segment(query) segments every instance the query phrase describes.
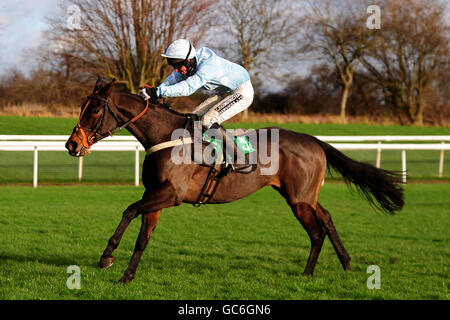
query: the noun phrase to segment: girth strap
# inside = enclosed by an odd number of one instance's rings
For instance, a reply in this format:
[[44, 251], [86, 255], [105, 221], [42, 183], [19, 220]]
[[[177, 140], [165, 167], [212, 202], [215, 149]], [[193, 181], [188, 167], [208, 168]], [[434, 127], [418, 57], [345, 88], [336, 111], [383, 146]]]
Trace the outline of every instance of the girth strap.
[[188, 137], [184, 139], [178, 139], [160, 143], [147, 149], [146, 152], [147, 155], [151, 155], [151, 154], [160, 150], [168, 148], [185, 144], [190, 144], [194, 142], [194, 140], [192, 137]]
[[184, 130], [185, 129], [190, 130], [191, 136], [189, 137], [184, 138], [180, 138], [175, 140], [168, 141], [157, 144], [147, 149], [146, 150], [146, 154], [149, 155], [153, 154], [155, 152], [168, 148], [185, 144], [189, 144], [194, 143], [193, 134], [192, 130], [195, 120], [198, 119], [198, 115], [192, 114], [186, 114], [187, 119]]

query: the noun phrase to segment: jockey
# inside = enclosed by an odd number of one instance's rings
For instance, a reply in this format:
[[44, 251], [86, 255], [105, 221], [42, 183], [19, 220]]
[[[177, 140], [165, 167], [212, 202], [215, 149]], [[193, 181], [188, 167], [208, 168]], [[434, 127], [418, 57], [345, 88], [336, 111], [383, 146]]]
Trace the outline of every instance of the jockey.
[[[253, 101], [254, 93], [249, 74], [246, 69], [215, 54], [211, 49], [204, 47], [196, 50], [190, 42], [184, 39], [180, 39], [173, 42], [162, 56], [166, 58], [169, 65], [175, 70], [166, 78], [162, 84], [155, 88], [145, 86], [141, 88], [140, 95], [144, 100], [171, 97], [189, 96], [202, 87], [215, 93], [197, 106], [192, 112], [201, 116], [202, 126], [206, 129], [220, 129], [223, 135], [223, 129], [220, 124], [230, 118], [249, 107]], [[227, 148], [230, 142], [225, 134], [225, 141]]]

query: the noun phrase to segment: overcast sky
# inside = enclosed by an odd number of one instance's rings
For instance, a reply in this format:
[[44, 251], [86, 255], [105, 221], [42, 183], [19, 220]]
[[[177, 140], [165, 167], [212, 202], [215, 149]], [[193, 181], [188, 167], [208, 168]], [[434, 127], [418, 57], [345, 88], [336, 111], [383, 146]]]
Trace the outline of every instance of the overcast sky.
[[0, 0], [0, 73], [10, 67], [15, 66], [21, 70], [28, 71], [31, 65], [31, 61], [24, 60], [23, 53], [28, 49], [34, 48], [40, 43], [42, 31], [47, 28], [45, 21], [45, 16], [55, 15], [58, 10], [58, 0]]
[[[27, 55], [23, 55], [29, 50], [37, 47], [42, 39], [42, 32], [48, 28], [44, 17], [51, 17], [57, 14], [67, 14], [68, 19], [70, 15], [59, 7], [60, 0], [0, 0], [0, 77], [8, 68], [15, 67], [26, 73], [35, 65], [35, 61]], [[196, 46], [204, 45], [202, 42]]]

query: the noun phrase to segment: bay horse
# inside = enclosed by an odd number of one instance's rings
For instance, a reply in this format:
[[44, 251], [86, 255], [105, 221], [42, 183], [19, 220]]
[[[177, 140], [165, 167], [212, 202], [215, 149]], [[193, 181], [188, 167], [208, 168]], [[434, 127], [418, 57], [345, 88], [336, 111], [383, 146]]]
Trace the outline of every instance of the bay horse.
[[[341, 241], [328, 211], [318, 203], [319, 192], [327, 169], [333, 168], [340, 173], [347, 184], [353, 184], [364, 197], [381, 210], [392, 213], [401, 209], [404, 204], [403, 193], [400, 176], [396, 173], [377, 168], [371, 165], [353, 160], [328, 144], [312, 136], [278, 128], [279, 132], [279, 163], [278, 170], [272, 174], [261, 174], [261, 170], [267, 165], [258, 160], [257, 169], [249, 174], [230, 173], [223, 177], [209, 203], [216, 204], [231, 202], [245, 197], [266, 186], [271, 186], [285, 198], [295, 217], [305, 229], [310, 238], [311, 246], [310, 252], [303, 274], [312, 276], [325, 238], [328, 236], [344, 270], [350, 270], [350, 258]], [[98, 79], [93, 91], [82, 108], [78, 122], [65, 145], [71, 156], [85, 156], [92, 144], [125, 127], [147, 150], [156, 145], [171, 140], [171, 133], [178, 128], [186, 127], [187, 115], [179, 113], [157, 102], [145, 101], [138, 96], [114, 89], [114, 80], [108, 83]], [[131, 205], [123, 212], [121, 221], [108, 242], [99, 262], [99, 268], [110, 268], [114, 263], [113, 251], [117, 248], [126, 229], [132, 220], [141, 215], [142, 223], [132, 256], [128, 266], [119, 282], [125, 283], [131, 281], [135, 276], [140, 259], [156, 226], [163, 209], [186, 203], [194, 203], [203, 186], [209, 170], [207, 167], [194, 163], [184, 164], [175, 164], [171, 159], [172, 146], [146, 156], [143, 164], [142, 179], [145, 190], [141, 199]]]

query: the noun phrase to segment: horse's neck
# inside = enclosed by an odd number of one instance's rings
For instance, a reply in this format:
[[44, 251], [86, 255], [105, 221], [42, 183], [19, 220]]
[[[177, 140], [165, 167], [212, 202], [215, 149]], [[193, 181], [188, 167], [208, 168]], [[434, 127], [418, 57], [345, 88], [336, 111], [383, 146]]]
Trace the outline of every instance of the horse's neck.
[[146, 144], [142, 143], [145, 149], [147, 149], [157, 144], [171, 140], [173, 132], [177, 129], [185, 126], [187, 120], [184, 116], [177, 114], [162, 106], [152, 106], [142, 118], [141, 122], [137, 121], [134, 125], [139, 132], [141, 136], [145, 136]]
[[[138, 139], [145, 149], [147, 149], [159, 143], [171, 140], [171, 136], [174, 130], [179, 128], [183, 128], [187, 120], [184, 116], [168, 109], [162, 106], [149, 105], [148, 110], [135, 122], [129, 125], [127, 129]], [[126, 110], [130, 113], [136, 115], [142, 112], [146, 105], [142, 103], [137, 103], [134, 99], [128, 102], [124, 100], [123, 94], [120, 100], [123, 105], [131, 106], [131, 110]]]

